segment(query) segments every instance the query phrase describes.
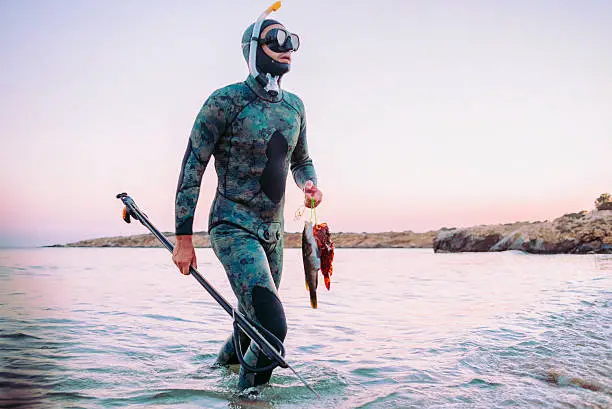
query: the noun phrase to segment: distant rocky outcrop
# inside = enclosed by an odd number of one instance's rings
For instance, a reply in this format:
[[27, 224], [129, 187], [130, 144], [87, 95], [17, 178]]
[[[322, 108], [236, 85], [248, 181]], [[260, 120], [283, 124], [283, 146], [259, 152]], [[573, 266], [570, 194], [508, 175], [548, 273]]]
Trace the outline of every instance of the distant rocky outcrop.
[[[142, 234], [138, 235], [109, 237], [84, 240], [63, 245], [56, 245], [53, 247], [130, 247], [139, 248], [162, 247], [161, 243], [151, 234]], [[205, 232], [198, 232], [193, 234], [194, 247], [210, 247], [210, 242], [208, 234]], [[176, 244], [175, 233], [164, 232], [164, 234], [172, 244]]]
[[519, 250], [531, 253], [542, 254], [566, 253], [573, 254], [603, 253], [612, 254], [612, 210], [593, 210], [567, 214], [552, 221], [538, 222], [524, 222], [500, 225], [484, 226], [456, 229], [441, 229], [432, 243], [435, 252], [490, 252], [512, 250]]
[[612, 201], [606, 201], [608, 202], [601, 203], [598, 207], [597, 209], [600, 210], [612, 210]]
[[603, 193], [596, 199], [594, 203], [597, 210], [612, 210], [612, 196], [608, 193]]
[[[404, 232], [364, 233], [332, 233], [332, 239], [336, 248], [431, 248], [437, 230], [423, 233], [417, 233], [410, 231]], [[151, 234], [141, 234], [143, 235], [124, 236], [101, 238], [80, 241], [63, 245], [57, 245], [53, 247], [161, 247], [159, 241]], [[284, 233], [284, 248], [301, 248], [301, 233]], [[207, 232], [198, 232], [193, 235], [194, 247], [210, 247], [210, 240]], [[174, 244], [175, 236], [172, 232], [163, 234]]]

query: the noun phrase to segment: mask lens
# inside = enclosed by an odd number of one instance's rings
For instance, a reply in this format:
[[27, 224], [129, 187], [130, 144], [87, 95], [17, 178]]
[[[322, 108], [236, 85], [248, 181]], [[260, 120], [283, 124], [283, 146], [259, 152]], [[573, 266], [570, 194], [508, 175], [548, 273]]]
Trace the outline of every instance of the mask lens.
[[282, 47], [287, 39], [287, 32], [284, 31], [279, 29], [276, 34], [276, 40], [278, 44], [278, 45]]
[[291, 34], [290, 38], [293, 51], [297, 51], [299, 47], [300, 44], [299, 37], [297, 34]]

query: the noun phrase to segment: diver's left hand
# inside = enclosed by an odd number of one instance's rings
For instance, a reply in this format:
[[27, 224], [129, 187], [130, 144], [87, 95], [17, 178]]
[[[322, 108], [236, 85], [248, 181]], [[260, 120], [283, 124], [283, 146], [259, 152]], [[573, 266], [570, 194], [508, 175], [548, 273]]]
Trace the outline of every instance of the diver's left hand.
[[[317, 207], [321, 203], [322, 199], [322, 193], [311, 180], [308, 180], [305, 185], [304, 189], [305, 197], [304, 203], [307, 208]], [[314, 207], [312, 202], [314, 198]]]

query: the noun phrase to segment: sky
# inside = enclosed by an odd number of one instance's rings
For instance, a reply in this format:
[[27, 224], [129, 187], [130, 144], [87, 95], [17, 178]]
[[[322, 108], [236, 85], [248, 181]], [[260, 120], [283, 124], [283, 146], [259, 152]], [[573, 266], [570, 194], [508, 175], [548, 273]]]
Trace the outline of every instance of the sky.
[[[424, 1], [390, 0], [386, 2], [287, 0], [274, 16], [301, 37], [301, 46], [282, 85], [304, 100], [308, 121], [308, 140], [324, 199], [316, 214], [335, 231], [421, 231], [481, 224], [553, 219], [565, 213], [592, 209], [596, 197], [612, 188], [612, 4], [607, 1]], [[200, 106], [215, 89], [244, 80], [249, 73], [240, 48], [241, 33], [272, 1], [44, 0], [4, 0], [0, 6], [0, 246], [46, 245], [90, 238], [145, 233], [144, 226], [123, 223], [117, 193], [127, 191], [162, 231], [173, 231], [175, 189], [188, 136]], [[206, 172], [194, 225], [196, 231], [205, 230], [216, 183], [212, 162]], [[300, 231], [303, 225], [292, 218], [301, 201], [301, 192], [288, 177], [285, 214], [287, 231]]]

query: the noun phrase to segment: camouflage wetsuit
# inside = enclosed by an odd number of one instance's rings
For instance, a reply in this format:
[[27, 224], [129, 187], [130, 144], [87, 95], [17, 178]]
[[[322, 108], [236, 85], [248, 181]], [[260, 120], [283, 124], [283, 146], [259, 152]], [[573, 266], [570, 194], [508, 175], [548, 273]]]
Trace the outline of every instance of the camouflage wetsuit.
[[[211, 155], [215, 156], [215, 165], [218, 181], [216, 196], [210, 210], [209, 231], [214, 252], [224, 266], [241, 311], [276, 335], [280, 340], [284, 340], [287, 328], [283, 308], [277, 293], [281, 278], [283, 251], [283, 214], [285, 186], [289, 167], [298, 186], [303, 190], [305, 183], [311, 179], [316, 185], [316, 175], [307, 149], [306, 126], [303, 103], [296, 95], [282, 90], [276, 97], [270, 96], [253, 77], [249, 76], [245, 82], [231, 85], [215, 91], [204, 104], [196, 119], [184, 158], [176, 196], [176, 235], [192, 234], [193, 219], [203, 174]], [[239, 383], [242, 388], [267, 383], [272, 371], [261, 374], [248, 373], [241, 367]], [[244, 358], [251, 366], [262, 367], [270, 363], [255, 345], [251, 345]], [[223, 363], [237, 363], [233, 343], [230, 337], [220, 352], [219, 361]]]

